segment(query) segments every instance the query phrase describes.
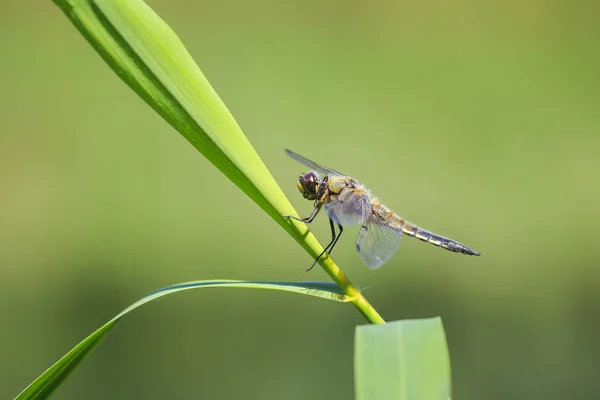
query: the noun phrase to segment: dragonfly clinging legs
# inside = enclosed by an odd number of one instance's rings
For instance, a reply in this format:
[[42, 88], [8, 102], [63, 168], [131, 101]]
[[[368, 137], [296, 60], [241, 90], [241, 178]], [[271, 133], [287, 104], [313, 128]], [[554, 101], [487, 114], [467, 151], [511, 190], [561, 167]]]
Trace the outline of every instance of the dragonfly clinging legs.
[[[359, 181], [332, 169], [314, 162], [298, 154], [286, 149], [286, 154], [312, 169], [298, 178], [297, 187], [305, 199], [314, 201], [314, 208], [310, 216], [301, 219], [291, 216], [281, 216], [308, 223], [312, 222], [322, 208], [328, 216], [332, 235], [331, 240], [307, 271], [311, 270], [319, 259], [327, 252], [331, 253], [342, 233], [345, 226], [360, 225], [356, 244], [356, 248], [363, 262], [371, 269], [378, 268], [391, 258], [398, 248], [403, 233], [455, 253], [478, 256], [481, 254], [461, 243], [423, 229], [401, 217], [383, 204]], [[336, 234], [335, 225], [340, 231]]]

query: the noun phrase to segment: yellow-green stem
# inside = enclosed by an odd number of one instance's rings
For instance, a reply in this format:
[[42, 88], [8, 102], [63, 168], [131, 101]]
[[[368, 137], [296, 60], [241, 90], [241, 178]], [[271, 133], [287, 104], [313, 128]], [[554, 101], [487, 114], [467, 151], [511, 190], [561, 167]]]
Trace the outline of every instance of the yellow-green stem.
[[[321, 246], [304, 224], [292, 224], [281, 219], [282, 214], [288, 215], [293, 212], [293, 208], [248, 140], [229, 111], [206, 79], [173, 31], [141, 0], [114, 1], [106, 0], [53, 0], [65, 13], [77, 28], [122, 80], [134, 90], [169, 123], [293, 237], [314, 258], [323, 250]], [[374, 324], [386, 323], [329, 256], [320, 260], [320, 264], [367, 320]]]
[[350, 302], [357, 308], [370, 323], [375, 324], [385, 324], [385, 321], [368, 301], [357, 287], [354, 286], [344, 273], [330, 257], [328, 257], [320, 263], [325, 271], [338, 285], [351, 300]]

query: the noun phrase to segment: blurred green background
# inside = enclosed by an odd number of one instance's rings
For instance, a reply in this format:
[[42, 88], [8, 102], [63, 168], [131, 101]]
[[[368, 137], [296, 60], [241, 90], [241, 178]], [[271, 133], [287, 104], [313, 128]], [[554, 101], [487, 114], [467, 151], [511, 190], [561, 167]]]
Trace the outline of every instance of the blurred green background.
[[[600, 247], [595, 234], [600, 223], [598, 176], [600, 169], [600, 3], [549, 1], [400, 1], [156, 1], [148, 2], [175, 29], [302, 216], [312, 209], [295, 189], [295, 179], [305, 168], [285, 156], [285, 146], [364, 181], [386, 204], [411, 221], [482, 251], [482, 258], [462, 257], [405, 237], [397, 256], [376, 272], [363, 267], [354, 248], [355, 229], [348, 229], [334, 257], [355, 283], [368, 288], [367, 297], [387, 320], [442, 316], [446, 329], [452, 362], [454, 399], [567, 398], [596, 399], [600, 390], [600, 271]], [[291, 238], [120, 81], [51, 2], [0, 2], [0, 282], [0, 399], [13, 397], [41, 372], [109, 318], [150, 291], [174, 283], [197, 279], [328, 280], [320, 269], [305, 273], [312, 260]], [[56, 394], [56, 399], [159, 398], [349, 399], [353, 398], [353, 327], [366, 322], [352, 306], [282, 293], [223, 289], [189, 292], [152, 303], [129, 316]], [[330, 238], [326, 218], [320, 217], [312, 228], [324, 243]]]

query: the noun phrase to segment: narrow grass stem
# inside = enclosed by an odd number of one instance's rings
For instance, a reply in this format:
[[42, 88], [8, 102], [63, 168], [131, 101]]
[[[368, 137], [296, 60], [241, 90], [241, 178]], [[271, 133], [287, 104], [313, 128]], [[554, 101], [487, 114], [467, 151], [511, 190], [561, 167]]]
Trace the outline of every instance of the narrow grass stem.
[[319, 263], [325, 271], [344, 292], [351, 300], [350, 301], [363, 315], [371, 324], [385, 324], [385, 321], [376, 310], [368, 301], [360, 290], [355, 286], [351, 282], [340, 268], [336, 264], [331, 257], [329, 257]]
[[[176, 35], [164, 21], [142, 0], [115, 1], [111, 0], [53, 0], [119, 77], [139, 95], [212, 163], [294, 238], [314, 258], [324, 249], [303, 224], [282, 219], [281, 215], [296, 214], [292, 206], [226, 107]], [[339, 286], [363, 315], [372, 323], [385, 323], [381, 317], [329, 256], [319, 262], [326, 272]]]

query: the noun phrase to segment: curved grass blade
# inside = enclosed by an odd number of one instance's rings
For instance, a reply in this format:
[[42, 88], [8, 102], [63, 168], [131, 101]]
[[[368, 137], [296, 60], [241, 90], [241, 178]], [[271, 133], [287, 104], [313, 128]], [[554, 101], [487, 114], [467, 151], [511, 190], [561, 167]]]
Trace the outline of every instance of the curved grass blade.
[[357, 400], [375, 400], [386, 399], [409, 400], [449, 400], [451, 396], [451, 380], [449, 356], [443, 327], [440, 317], [428, 319], [397, 321], [381, 325], [357, 326], [355, 340], [355, 391]]
[[[167, 24], [147, 5], [141, 0], [53, 0], [119, 77], [127, 84], [224, 174], [282, 227], [315, 259], [323, 249], [304, 223], [281, 218], [281, 215], [298, 215], [226, 107], [193, 60], [180, 40]], [[330, 257], [322, 257], [319, 262], [326, 272], [344, 291], [361, 313], [372, 323], [384, 323], [383, 319], [333, 261]]]
[[128, 307], [82, 341], [35, 380], [20, 394], [15, 398], [19, 400], [45, 399], [50, 396], [53, 392], [68, 376], [78, 365], [100, 342], [125, 315], [137, 308], [147, 303], [167, 295], [187, 290], [214, 287], [242, 288], [276, 290], [307, 295], [340, 302], [345, 302], [349, 301], [338, 286], [333, 283], [321, 282], [269, 282], [222, 280], [209, 280], [183, 283], [166, 287], [155, 291]]

